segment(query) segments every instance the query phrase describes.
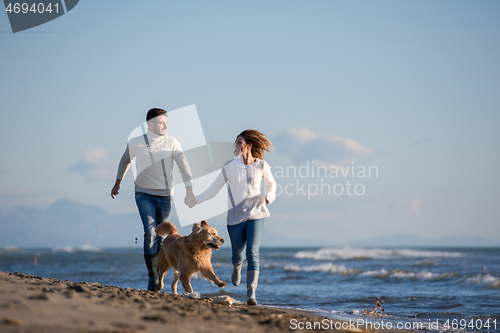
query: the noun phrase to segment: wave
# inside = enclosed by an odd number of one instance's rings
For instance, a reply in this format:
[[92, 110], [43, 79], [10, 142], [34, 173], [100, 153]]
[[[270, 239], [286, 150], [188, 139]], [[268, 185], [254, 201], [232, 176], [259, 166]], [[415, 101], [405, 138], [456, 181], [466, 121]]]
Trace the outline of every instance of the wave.
[[388, 270], [383, 269], [377, 270], [363, 272], [358, 276], [365, 276], [377, 278], [388, 278], [406, 280], [404, 279], [415, 280], [428, 280], [426, 281], [435, 280], [442, 280], [460, 276], [454, 273], [435, 273], [427, 271], [414, 272], [410, 271], [398, 270]]
[[394, 272], [389, 276], [392, 278], [406, 279], [427, 280], [441, 280], [456, 276], [456, 274], [450, 273], [433, 273], [428, 271], [414, 272], [405, 272], [402, 271], [398, 272]]
[[414, 266], [432, 266], [436, 265], [436, 263], [432, 261], [420, 261], [415, 263], [414, 262]]
[[87, 244], [80, 247], [74, 247], [70, 246], [62, 247], [56, 247], [52, 249], [52, 252], [59, 252], [72, 253], [80, 251], [100, 252], [101, 250], [100, 248]]
[[334, 274], [351, 275], [355, 275], [359, 277], [368, 277], [384, 279], [389, 278], [405, 280], [403, 279], [416, 280], [441, 280], [455, 277], [459, 277], [459, 275], [452, 273], [435, 273], [427, 271], [414, 272], [397, 269], [393, 270], [387, 270], [383, 268], [378, 270], [361, 271], [363, 270], [349, 268], [344, 265], [335, 265], [332, 263], [325, 263], [325, 264], [309, 266], [301, 266], [294, 264], [289, 264], [284, 267], [286, 271], [299, 272], [297, 271], [310, 272], [328, 272]]
[[376, 270], [366, 271], [358, 275], [361, 276], [365, 276], [379, 278], [386, 278], [390, 276], [390, 272], [384, 269], [379, 269], [381, 270]]
[[411, 257], [416, 258], [420, 257], [424, 258], [447, 257], [459, 257], [463, 254], [456, 252], [426, 251], [405, 249], [379, 249], [377, 248], [373, 249], [357, 248], [346, 247], [342, 248], [325, 248], [314, 251], [300, 251], [295, 254], [295, 258], [302, 259], [327, 260], [338, 260], [361, 259], [388, 259], [396, 257]]
[[101, 250], [100, 248], [93, 246], [89, 244], [87, 244], [82, 246], [78, 249], [81, 251], [87, 251], [100, 252]]
[[351, 275], [356, 274], [361, 271], [345, 267], [344, 265], [334, 265], [331, 263], [321, 265], [307, 266], [302, 267], [294, 264], [290, 264], [285, 266], [285, 270], [290, 271], [294, 271], [317, 272], [329, 272], [335, 274]]
[[470, 277], [465, 280], [465, 283], [469, 285], [475, 285], [492, 289], [500, 289], [500, 278], [496, 277], [493, 276], [489, 274], [485, 275], [480, 274], [475, 277]]

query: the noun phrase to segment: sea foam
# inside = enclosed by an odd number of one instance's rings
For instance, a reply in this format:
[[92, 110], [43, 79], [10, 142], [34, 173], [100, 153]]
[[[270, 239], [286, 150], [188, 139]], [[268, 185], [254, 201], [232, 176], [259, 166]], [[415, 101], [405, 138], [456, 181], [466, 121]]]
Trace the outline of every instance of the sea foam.
[[302, 267], [298, 265], [294, 264], [290, 264], [284, 267], [286, 271], [295, 271], [316, 272], [329, 272], [335, 274], [340, 274], [349, 275], [358, 273], [359, 271], [347, 267], [343, 265], [335, 265], [331, 263], [328, 263], [320, 265], [306, 266]]
[[101, 251], [101, 249], [97, 247], [87, 244], [78, 248], [70, 246], [60, 247], [56, 247], [52, 249], [52, 252], [58, 252], [73, 253], [79, 251], [86, 251], [97, 252]]
[[389, 278], [405, 280], [405, 279], [414, 280], [440, 280], [456, 276], [455, 274], [449, 273], [444, 273], [440, 274], [427, 271], [414, 272], [396, 269], [394, 270], [387, 270], [383, 268], [378, 270], [372, 270], [360, 273], [359, 276], [363, 277], [384, 278]]
[[338, 260], [361, 259], [390, 259], [396, 257], [412, 257], [414, 258], [419, 257], [423, 258], [444, 257], [459, 257], [463, 254], [456, 252], [426, 251], [405, 249], [369, 249], [345, 247], [343, 248], [325, 248], [314, 251], [300, 251], [295, 254], [295, 258], [302, 259], [327, 260]]
[[465, 283], [469, 285], [475, 285], [488, 288], [496, 289], [500, 289], [500, 278], [496, 277], [493, 276], [489, 274], [485, 275], [480, 274], [475, 277], [466, 278]]
[[297, 271], [310, 272], [328, 272], [333, 274], [354, 275], [361, 277], [368, 277], [385, 279], [386, 278], [420, 280], [440, 280], [456, 276], [455, 274], [445, 273], [440, 274], [427, 271], [414, 272], [397, 269], [393, 270], [387, 270], [383, 268], [378, 270], [362, 271], [358, 269], [349, 268], [344, 265], [335, 265], [332, 263], [324, 263], [326, 264], [307, 266], [301, 266], [294, 264], [285, 265], [285, 270], [299, 272]]

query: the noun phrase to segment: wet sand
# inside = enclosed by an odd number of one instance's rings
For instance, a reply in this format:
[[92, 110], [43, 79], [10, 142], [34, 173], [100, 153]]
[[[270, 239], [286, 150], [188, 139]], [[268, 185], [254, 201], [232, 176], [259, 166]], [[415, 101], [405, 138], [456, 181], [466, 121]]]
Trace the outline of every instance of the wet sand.
[[[260, 306], [252, 307], [240, 304], [215, 303], [213, 298], [192, 298], [187, 296], [155, 293], [143, 290], [104, 285], [95, 283], [63, 281], [18, 273], [8, 273], [0, 272], [0, 332], [11, 333], [35, 332], [46, 333], [91, 332], [114, 332], [118, 333], [141, 332], [175, 332], [180, 333], [197, 332], [308, 332], [312, 330], [298, 329], [299, 325], [307, 325], [307, 323], [322, 322], [323, 328], [316, 331], [357, 332], [376, 332], [352, 326], [347, 329], [335, 329], [335, 322], [339, 328], [342, 322], [302, 311]], [[377, 330], [378, 332], [410, 332], [398, 330]], [[326, 325], [334, 329], [324, 329]]]

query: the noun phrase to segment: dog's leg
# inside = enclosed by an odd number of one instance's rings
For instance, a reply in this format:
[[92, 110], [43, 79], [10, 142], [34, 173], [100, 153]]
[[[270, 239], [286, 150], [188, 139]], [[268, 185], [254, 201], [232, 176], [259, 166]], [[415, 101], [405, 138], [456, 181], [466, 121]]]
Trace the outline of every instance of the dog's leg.
[[200, 270], [202, 277], [203, 277], [209, 280], [215, 284], [219, 287], [222, 288], [226, 287], [226, 282], [221, 281], [215, 274], [213, 271], [214, 270], [210, 267], [204, 267], [206, 268], [201, 268]]
[[176, 270], [174, 270], [174, 278], [171, 285], [172, 290], [172, 294], [176, 295], [177, 293], [177, 286], [180, 276], [179, 272]]
[[165, 273], [169, 270], [170, 266], [163, 253], [164, 252], [161, 252], [158, 257], [159, 279], [158, 289], [159, 291], [163, 289], [164, 286], [163, 281]]
[[190, 275], [186, 274], [184, 274], [180, 273], [180, 279], [184, 289], [186, 292], [187, 293], [193, 293], [193, 290], [190, 281]]
[[164, 276], [168, 270], [169, 269], [168, 264], [166, 267], [162, 266], [159, 267], [159, 280], [158, 289], [159, 291], [163, 289], [164, 285], [163, 280], [164, 280]]

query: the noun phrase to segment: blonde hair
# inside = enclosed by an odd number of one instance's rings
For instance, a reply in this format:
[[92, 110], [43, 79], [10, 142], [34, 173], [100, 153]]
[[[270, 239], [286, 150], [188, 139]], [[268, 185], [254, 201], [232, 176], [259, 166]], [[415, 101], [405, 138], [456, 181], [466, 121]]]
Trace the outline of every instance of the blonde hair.
[[[235, 142], [235, 146], [237, 140], [240, 136], [244, 139], [246, 143], [252, 145], [251, 153], [254, 158], [258, 158], [262, 160], [264, 159], [264, 151], [271, 153], [270, 149], [272, 148], [272, 144], [270, 140], [268, 140], [264, 134], [256, 130], [248, 129], [243, 131], [237, 136]], [[235, 150], [235, 154], [238, 155], [238, 150]]]

